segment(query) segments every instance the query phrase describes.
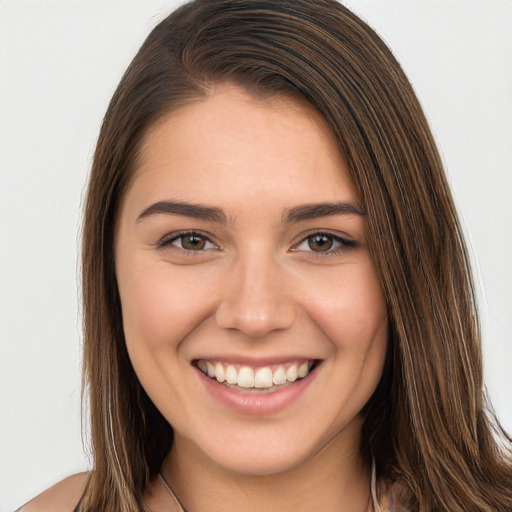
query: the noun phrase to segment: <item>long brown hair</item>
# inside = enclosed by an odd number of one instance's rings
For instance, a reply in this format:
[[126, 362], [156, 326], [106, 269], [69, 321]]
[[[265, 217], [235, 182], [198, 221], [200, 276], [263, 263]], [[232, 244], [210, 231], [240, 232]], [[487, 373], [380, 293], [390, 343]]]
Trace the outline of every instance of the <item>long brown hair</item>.
[[197, 0], [180, 7], [153, 30], [127, 70], [108, 108], [98, 141], [86, 199], [83, 232], [84, 391], [89, 400], [94, 467], [79, 507], [80, 511], [142, 511], [145, 486], [157, 474], [173, 440], [173, 430], [151, 402], [134, 373], [125, 346], [113, 254], [116, 215], [137, 164], [138, 153], [148, 128], [164, 115], [191, 100], [207, 96], [212, 84], [231, 81], [258, 95], [300, 95], [309, 101], [327, 122], [347, 162], [366, 214], [369, 245], [388, 305], [390, 325], [388, 360], [381, 382], [364, 410], [363, 453], [375, 460], [380, 478], [400, 479], [414, 511], [494, 511], [512, 509], [511, 440], [485, 408], [480, 337], [469, 262], [454, 206], [435, 144], [421, 108], [408, 81], [391, 52], [371, 28], [335, 0]]

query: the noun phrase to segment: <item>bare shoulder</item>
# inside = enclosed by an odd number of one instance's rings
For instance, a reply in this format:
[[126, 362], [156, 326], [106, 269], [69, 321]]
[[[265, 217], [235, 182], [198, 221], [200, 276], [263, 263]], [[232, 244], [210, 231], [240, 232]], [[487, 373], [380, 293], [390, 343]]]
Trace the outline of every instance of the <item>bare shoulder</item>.
[[89, 474], [85, 472], [76, 474], [64, 479], [37, 496], [20, 508], [17, 512], [72, 512], [78, 503], [85, 489]]

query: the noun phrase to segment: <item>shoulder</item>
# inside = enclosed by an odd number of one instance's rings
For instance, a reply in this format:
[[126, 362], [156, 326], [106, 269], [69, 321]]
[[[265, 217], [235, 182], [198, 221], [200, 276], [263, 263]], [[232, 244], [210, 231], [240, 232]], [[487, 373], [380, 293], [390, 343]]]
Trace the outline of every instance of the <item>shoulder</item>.
[[85, 489], [88, 479], [88, 473], [79, 473], [64, 479], [37, 496], [20, 508], [17, 512], [72, 512], [78, 503]]

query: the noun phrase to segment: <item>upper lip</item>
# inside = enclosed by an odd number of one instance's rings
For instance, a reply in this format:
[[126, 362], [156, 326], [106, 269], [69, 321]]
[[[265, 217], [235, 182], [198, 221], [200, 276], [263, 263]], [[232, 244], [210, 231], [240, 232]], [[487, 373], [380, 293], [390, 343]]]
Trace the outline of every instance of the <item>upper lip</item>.
[[239, 355], [215, 355], [201, 355], [193, 358], [190, 362], [195, 363], [200, 360], [212, 361], [216, 361], [230, 364], [250, 366], [267, 366], [283, 364], [291, 362], [316, 361], [320, 359], [318, 357], [314, 357], [302, 355], [293, 355], [265, 357], [260, 357], [256, 358]]

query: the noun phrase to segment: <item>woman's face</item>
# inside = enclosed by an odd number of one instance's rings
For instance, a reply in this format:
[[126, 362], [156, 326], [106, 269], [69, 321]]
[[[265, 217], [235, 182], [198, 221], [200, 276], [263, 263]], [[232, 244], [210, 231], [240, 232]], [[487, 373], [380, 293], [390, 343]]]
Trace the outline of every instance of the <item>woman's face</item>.
[[322, 118], [309, 105], [287, 98], [256, 99], [236, 86], [217, 86], [211, 95], [170, 114], [150, 130], [143, 145], [139, 167], [121, 208], [115, 242], [116, 266], [127, 348], [136, 373], [150, 398], [175, 430], [176, 449], [203, 460], [243, 474], [271, 474], [295, 467], [321, 453], [352, 454], [358, 451], [361, 424], [360, 411], [373, 392], [381, 375], [386, 349], [387, 326], [386, 305], [365, 240], [365, 220], [345, 164]]

